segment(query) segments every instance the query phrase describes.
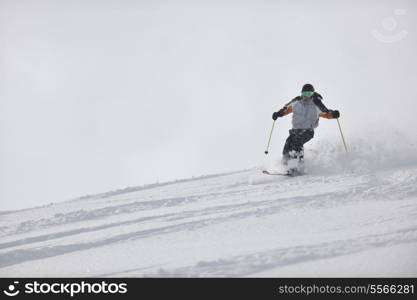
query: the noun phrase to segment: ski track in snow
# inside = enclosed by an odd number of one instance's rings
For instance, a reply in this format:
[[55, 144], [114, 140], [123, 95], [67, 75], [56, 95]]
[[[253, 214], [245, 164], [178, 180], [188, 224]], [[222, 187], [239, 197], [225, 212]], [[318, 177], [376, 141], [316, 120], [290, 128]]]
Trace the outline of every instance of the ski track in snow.
[[[280, 276], [280, 268], [294, 266], [300, 271], [305, 263], [324, 261], [327, 259], [359, 254], [359, 262], [372, 261], [372, 253], [388, 247], [399, 247], [409, 255], [402, 255], [397, 259], [416, 261], [417, 255], [410, 250], [417, 241], [417, 163], [408, 166], [349, 170], [327, 175], [317, 172], [313, 164], [309, 175], [291, 178], [262, 175], [259, 168], [116, 191], [30, 209], [0, 213], [0, 276], [47, 276], [103, 276], [194, 277], [202, 276], [215, 277], [255, 276], [259, 273], [268, 276]], [[407, 269], [395, 270], [400, 275], [417, 275], [417, 266], [409, 263]], [[347, 260], [343, 264], [352, 271], [350, 275], [361, 276]], [[375, 276], [392, 276], [375, 268], [369, 272]], [[296, 276], [303, 273], [291, 271], [289, 275]]]
[[249, 275], [271, 268], [308, 261], [350, 254], [376, 247], [388, 246], [403, 243], [417, 242], [417, 228], [411, 228], [378, 235], [371, 235], [357, 239], [352, 239], [336, 241], [331, 243], [322, 243], [314, 245], [284, 248], [280, 248], [247, 255], [238, 256], [227, 259], [221, 259], [214, 261], [203, 261], [192, 266], [166, 271], [162, 269], [154, 275], [164, 277], [178, 277], [183, 276], [196, 277], [200, 276], [215, 277], [225, 276], [226, 277], [233, 277]]

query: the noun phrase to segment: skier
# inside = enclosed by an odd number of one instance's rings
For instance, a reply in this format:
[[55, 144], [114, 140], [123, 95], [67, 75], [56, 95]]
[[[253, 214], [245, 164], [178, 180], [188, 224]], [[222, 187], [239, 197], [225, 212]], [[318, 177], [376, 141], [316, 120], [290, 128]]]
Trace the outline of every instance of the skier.
[[310, 84], [306, 84], [302, 87], [301, 96], [296, 97], [288, 103], [281, 109], [272, 115], [273, 120], [291, 113], [293, 113], [292, 120], [292, 128], [289, 132], [289, 136], [286, 141], [283, 151], [282, 165], [287, 166], [287, 173], [291, 175], [304, 172], [304, 154], [303, 145], [314, 137], [314, 129], [317, 128], [319, 121], [319, 117], [327, 118], [328, 119], [339, 118], [340, 114], [338, 110], [329, 110], [322, 102], [322, 97], [319, 93], [315, 92], [314, 87]]

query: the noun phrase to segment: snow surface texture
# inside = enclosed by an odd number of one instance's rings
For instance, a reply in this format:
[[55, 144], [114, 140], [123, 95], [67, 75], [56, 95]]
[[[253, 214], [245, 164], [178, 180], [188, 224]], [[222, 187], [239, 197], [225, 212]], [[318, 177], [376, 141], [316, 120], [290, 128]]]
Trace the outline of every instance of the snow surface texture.
[[120, 190], [30, 209], [0, 213], [0, 277], [20, 276], [49, 277], [55, 276], [170, 277], [223, 277], [358, 276], [417, 276], [417, 150], [415, 145], [395, 133], [387, 143], [376, 138], [347, 141], [350, 152], [346, 154], [342, 146], [332, 141], [318, 140], [308, 145], [305, 156], [307, 175], [292, 178], [262, 175], [260, 168]]

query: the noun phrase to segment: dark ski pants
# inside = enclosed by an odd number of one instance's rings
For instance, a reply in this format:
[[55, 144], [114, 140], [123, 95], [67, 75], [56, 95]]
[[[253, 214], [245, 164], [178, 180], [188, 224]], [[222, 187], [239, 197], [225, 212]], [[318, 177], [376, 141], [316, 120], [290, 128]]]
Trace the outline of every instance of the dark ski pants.
[[286, 141], [283, 151], [284, 158], [285, 157], [296, 157], [303, 158], [304, 153], [303, 152], [303, 145], [314, 137], [314, 130], [312, 129], [293, 129], [289, 130], [290, 134]]

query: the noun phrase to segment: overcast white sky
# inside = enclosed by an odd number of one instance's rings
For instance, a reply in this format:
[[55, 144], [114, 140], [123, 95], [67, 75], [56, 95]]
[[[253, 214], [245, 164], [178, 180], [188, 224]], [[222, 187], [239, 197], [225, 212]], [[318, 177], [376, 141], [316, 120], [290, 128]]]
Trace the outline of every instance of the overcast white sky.
[[[417, 82], [417, 33], [416, 1], [278, 1], [206, 1], [56, 0], [0, 0], [0, 210], [29, 207], [114, 189], [251, 167], [264, 163], [266, 158], [263, 153], [272, 121], [271, 113], [299, 94], [302, 84], [311, 82], [324, 97], [327, 107], [341, 110], [341, 120], [348, 138], [367, 127], [390, 122], [402, 130], [416, 133], [417, 94], [414, 90]], [[279, 119], [269, 159], [278, 157], [290, 124], [290, 118]], [[322, 120], [315, 138], [324, 138], [338, 132], [334, 121]]]

